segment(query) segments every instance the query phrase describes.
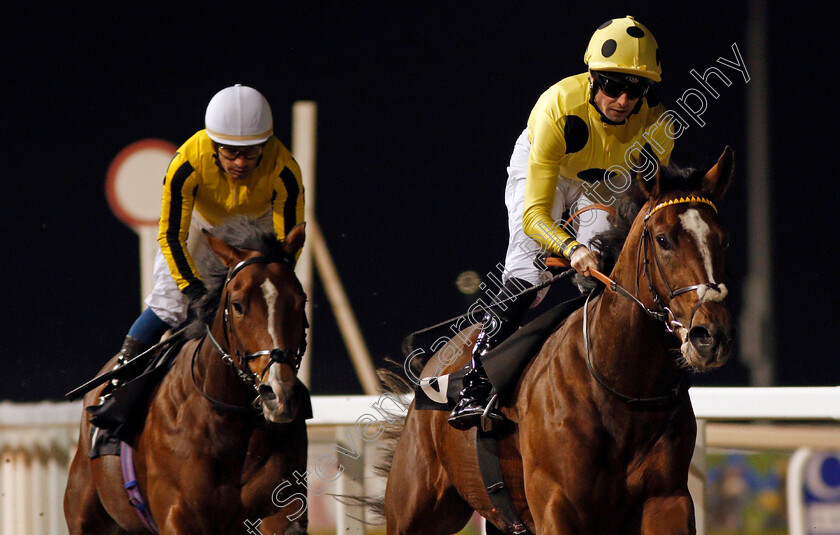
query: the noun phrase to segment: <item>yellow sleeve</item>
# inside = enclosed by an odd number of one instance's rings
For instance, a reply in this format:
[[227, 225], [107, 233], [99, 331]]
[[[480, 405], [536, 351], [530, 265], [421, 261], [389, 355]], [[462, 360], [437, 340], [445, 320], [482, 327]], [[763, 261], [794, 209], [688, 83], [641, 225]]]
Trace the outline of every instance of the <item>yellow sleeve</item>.
[[272, 205], [272, 216], [275, 233], [279, 239], [284, 239], [287, 233], [296, 225], [304, 221], [304, 204], [305, 198], [300, 167], [294, 159], [290, 159], [279, 175], [279, 179], [276, 183]]
[[164, 182], [161, 214], [158, 237], [161, 251], [166, 259], [171, 273], [180, 290], [184, 293], [191, 284], [202, 284], [193, 260], [187, 249], [187, 241], [198, 182], [193, 166], [180, 154], [176, 154], [168, 169]]
[[526, 174], [526, 183], [523, 222], [523, 228], [526, 234], [546, 247], [549, 251], [567, 256], [569, 250], [578, 243], [552, 219], [551, 212], [553, 208], [555, 191], [559, 173], [561, 157], [565, 154], [566, 146], [560, 121], [546, 111], [537, 114], [533, 123], [531, 145]]

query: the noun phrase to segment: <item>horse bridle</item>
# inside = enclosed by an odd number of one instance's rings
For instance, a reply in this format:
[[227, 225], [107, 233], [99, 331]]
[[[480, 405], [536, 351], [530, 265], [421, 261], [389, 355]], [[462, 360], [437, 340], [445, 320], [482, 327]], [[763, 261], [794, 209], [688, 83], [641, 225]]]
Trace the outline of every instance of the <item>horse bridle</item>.
[[[719, 283], [706, 282], [683, 287], [673, 290], [664, 272], [655, 248], [652, 244], [653, 238], [648, 228], [648, 224], [651, 217], [655, 212], [665, 207], [686, 203], [700, 203], [709, 205], [717, 214], [717, 208], [712, 201], [702, 197], [690, 196], [663, 202], [652, 208], [645, 217], [642, 235], [640, 242], [639, 254], [643, 256], [644, 274], [648, 284], [648, 288], [654, 302], [659, 310], [651, 311], [644, 307], [648, 314], [664, 322], [669, 333], [681, 328], [685, 328], [676, 318], [668, 305], [664, 301], [654, 286], [650, 271], [650, 263], [648, 257], [648, 247], [650, 246], [657, 270], [668, 292], [669, 302], [677, 296], [705, 287], [719, 292]], [[692, 311], [689, 320], [689, 327], [692, 323], [694, 314], [702, 303], [699, 299]], [[637, 262], [637, 295], [639, 290], [638, 285], [638, 259]]]
[[[274, 256], [259, 256], [246, 259], [240, 262], [230, 269], [226, 278], [223, 288], [225, 295], [224, 314], [223, 319], [226, 346], [235, 348], [235, 354], [231, 356], [213, 336], [209, 325], [205, 323], [206, 337], [224, 362], [232, 367], [237, 377], [240, 381], [254, 389], [257, 394], [250, 408], [231, 405], [211, 398], [199, 387], [199, 392], [219, 409], [233, 411], [250, 411], [259, 407], [261, 400], [259, 393], [259, 386], [262, 379], [273, 364], [288, 364], [298, 371], [306, 349], [306, 330], [309, 324], [304, 315], [302, 342], [297, 351], [279, 348], [267, 349], [254, 352], [246, 352], [240, 349], [243, 345], [230, 318], [230, 294], [226, 288], [236, 275], [246, 267], [253, 264], [262, 264], [283, 263], [293, 269], [295, 262], [294, 257], [290, 255], [278, 255]], [[271, 359], [259, 375], [249, 370], [248, 363], [252, 360], [267, 355]], [[193, 360], [198, 351], [197, 347]], [[232, 339], [236, 344], [231, 344]]]
[[[654, 286], [650, 271], [650, 262], [648, 258], [648, 244], [653, 238], [648, 228], [649, 220], [654, 213], [665, 207], [685, 203], [702, 203], [711, 206], [717, 214], [717, 209], [713, 202], [703, 197], [689, 196], [663, 202], [657, 205], [646, 214], [642, 233], [637, 254], [636, 269], [636, 294], [640, 294], [639, 285], [639, 266], [643, 265], [645, 277], [656, 309], [649, 308], [635, 295], [599, 271], [594, 269], [593, 276], [602, 282], [613, 291], [632, 301], [645, 311], [647, 315], [656, 320], [663, 322], [668, 332], [673, 332], [677, 329], [685, 327], [676, 318], [670, 308], [664, 301]], [[719, 291], [719, 283], [701, 283], [683, 287], [673, 290], [664, 272], [654, 247], [650, 245], [657, 269], [668, 291], [669, 302], [675, 297], [703, 287]], [[696, 312], [696, 305], [691, 316]]]
[[[596, 270], [594, 275], [616, 293], [631, 300], [643, 309], [648, 316], [663, 323], [667, 331], [672, 333], [676, 330], [685, 329], [659, 294], [654, 285], [650, 272], [648, 256], [648, 243], [653, 239], [648, 227], [651, 216], [657, 211], [665, 207], [686, 203], [702, 203], [711, 206], [717, 214], [717, 209], [713, 202], [703, 197], [689, 196], [663, 202], [650, 209], [644, 220], [644, 225], [637, 255], [636, 270], [636, 294], [639, 294], [639, 265], [643, 264], [645, 277], [654, 302], [659, 310], [650, 309], [637, 297], [611, 279]], [[609, 385], [596, 371], [591, 359], [589, 344], [587, 311], [591, 292], [586, 300], [583, 310], [583, 331], [586, 363], [590, 373], [603, 388], [623, 402], [635, 408], [656, 408], [670, 406], [689, 389], [688, 378], [682, 373], [677, 385], [662, 396], [637, 398], [620, 393]], [[666, 277], [655, 249], [651, 243], [654, 261], [664, 284], [668, 291], [669, 301], [677, 296], [705, 287], [719, 291], [719, 283], [701, 283], [683, 287], [673, 290]], [[689, 322], [690, 328], [695, 312], [703, 302], [699, 299], [692, 311]], [[639, 261], [638, 257], [643, 255], [643, 261]]]

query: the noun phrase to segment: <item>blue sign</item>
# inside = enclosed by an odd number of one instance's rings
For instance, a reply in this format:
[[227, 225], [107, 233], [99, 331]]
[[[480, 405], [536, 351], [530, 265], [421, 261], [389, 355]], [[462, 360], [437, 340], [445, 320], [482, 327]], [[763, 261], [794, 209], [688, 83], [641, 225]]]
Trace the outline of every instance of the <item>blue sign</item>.
[[823, 535], [840, 535], [840, 452], [815, 452], [810, 457], [805, 465], [803, 474], [804, 492], [803, 496], [805, 508], [807, 533]]

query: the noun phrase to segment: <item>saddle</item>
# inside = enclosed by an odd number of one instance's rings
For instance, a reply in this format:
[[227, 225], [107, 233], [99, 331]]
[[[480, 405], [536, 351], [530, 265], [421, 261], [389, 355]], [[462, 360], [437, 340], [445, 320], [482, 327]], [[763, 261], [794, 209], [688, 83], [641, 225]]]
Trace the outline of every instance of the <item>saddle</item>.
[[[580, 296], [555, 306], [525, 325], [482, 358], [483, 366], [501, 404], [509, 401], [511, 393], [528, 363], [536, 356], [547, 339], [569, 315], [584, 304], [587, 296]], [[506, 425], [492, 431], [476, 430], [476, 446], [478, 466], [488, 497], [505, 524], [507, 533], [522, 535], [530, 533], [519, 517], [505, 484], [499, 461], [496, 445], [498, 434], [510, 431], [510, 426]], [[462, 368], [456, 372], [436, 377], [421, 378], [420, 385], [415, 391], [415, 409], [450, 411], [457, 402], [466, 371]], [[488, 533], [505, 533], [491, 526], [488, 522]]]
[[[547, 339], [571, 313], [580, 308], [585, 301], [586, 296], [580, 296], [557, 305], [526, 324], [482, 358], [483, 366], [501, 404], [507, 402], [525, 367], [536, 356]], [[463, 380], [466, 370], [462, 368], [452, 373], [434, 377], [422, 378], [419, 385], [415, 390], [415, 409], [420, 410], [433, 410], [450, 411], [458, 401], [458, 395], [463, 386]]]
[[91, 415], [92, 430], [90, 458], [95, 458], [101, 455], [120, 455], [120, 441], [131, 443], [143, 425], [150, 396], [174, 361], [175, 356], [187, 341], [186, 337], [181, 336], [177, 341], [151, 355], [145, 368], [138, 368], [139, 372], [132, 378], [127, 378], [107, 396], [102, 404], [85, 407]]

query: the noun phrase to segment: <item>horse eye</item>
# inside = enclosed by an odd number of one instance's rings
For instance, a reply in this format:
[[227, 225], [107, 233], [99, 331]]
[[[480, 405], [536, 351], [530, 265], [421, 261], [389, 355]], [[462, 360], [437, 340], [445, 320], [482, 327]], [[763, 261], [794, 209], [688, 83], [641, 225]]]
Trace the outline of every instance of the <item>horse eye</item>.
[[243, 307], [241, 303], [237, 301], [233, 301], [232, 305], [233, 308], [236, 313], [241, 314], [243, 313]]
[[670, 248], [671, 247], [667, 237], [663, 234], [659, 234], [661, 235], [656, 236], [656, 240], [659, 246], [664, 250], [669, 250]]
[[730, 240], [729, 238], [725, 238], [722, 242], [722, 244], [721, 246], [723, 250], [727, 250], [729, 248], [730, 244]]

